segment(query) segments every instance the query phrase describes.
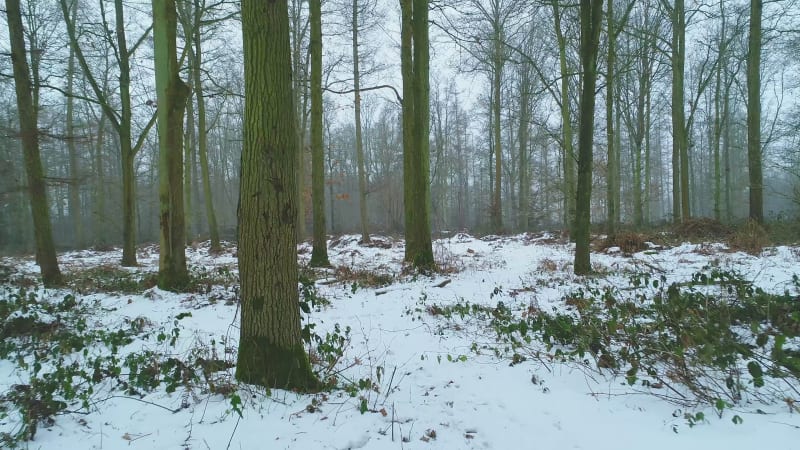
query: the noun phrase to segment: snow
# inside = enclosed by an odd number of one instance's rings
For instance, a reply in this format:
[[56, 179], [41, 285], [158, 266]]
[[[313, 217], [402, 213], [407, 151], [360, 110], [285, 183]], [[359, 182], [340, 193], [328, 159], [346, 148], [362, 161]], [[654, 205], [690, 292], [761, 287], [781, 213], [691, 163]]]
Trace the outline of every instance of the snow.
[[[360, 412], [360, 399], [340, 390], [312, 396], [240, 385], [243, 418], [233, 411], [229, 400], [220, 395], [180, 389], [170, 394], [162, 388], [141, 398], [114, 393], [98, 393], [89, 413], [60, 414], [52, 426], [41, 425], [30, 448], [119, 449], [386, 449], [409, 448], [472, 449], [534, 448], [539, 449], [708, 449], [799, 448], [800, 417], [785, 405], [742, 404], [718, 417], [711, 406], [684, 411], [640, 386], [629, 387], [622, 378], [568, 364], [530, 359], [514, 365], [488, 351], [472, 352], [473, 344], [491, 344], [493, 336], [468, 319], [450, 320], [427, 313], [427, 306], [463, 302], [492, 306], [501, 301], [518, 310], [534, 305], [543, 310], [564, 309], [563, 296], [585, 283], [623, 286], [632, 271], [665, 273], [669, 281], [685, 281], [706, 266], [737, 271], [766, 291], [778, 293], [793, 289], [792, 276], [799, 272], [800, 251], [795, 247], [770, 247], [757, 257], [728, 250], [723, 244], [685, 244], [663, 249], [652, 243], [649, 250], [625, 257], [618, 250], [592, 254], [593, 266], [604, 275], [587, 279], [571, 275], [573, 246], [547, 234], [480, 239], [461, 233], [433, 244], [437, 260], [458, 271], [432, 276], [402, 276], [403, 241], [381, 238], [382, 246], [364, 247], [356, 236], [343, 236], [328, 250], [332, 264], [358, 269], [374, 269], [395, 275], [394, 284], [372, 288], [318, 279], [317, 290], [332, 304], [310, 314], [321, 335], [338, 324], [352, 328], [346, 353], [336, 368], [347, 379], [380, 378], [375, 390], [358, 391], [367, 401], [368, 411]], [[90, 294], [77, 297], [100, 303], [103, 312], [92, 319], [107, 327], [144, 317], [152, 330], [171, 329], [176, 316], [187, 311], [192, 315], [180, 320], [181, 336], [173, 353], [186, 355], [199, 346], [235, 347], [238, 336], [238, 311], [232, 287], [214, 286], [208, 294], [177, 294], [153, 288], [139, 294]], [[82, 251], [60, 255], [66, 273], [99, 265], [118, 267], [120, 253]], [[191, 267], [200, 270], [235, 269], [235, 250], [229, 246], [222, 255], [210, 255], [203, 245], [186, 250]], [[24, 378], [10, 361], [0, 361], [0, 393]], [[157, 248], [146, 247], [139, 251], [140, 272], [155, 272], [158, 262]], [[5, 258], [0, 264], [12, 265], [21, 273], [37, 273], [32, 260]], [[705, 420], [690, 428], [683, 413], [705, 412]], [[310, 256], [309, 244], [301, 244], [297, 251], [302, 265]], [[16, 426], [12, 418], [0, 419], [0, 432]], [[740, 425], [731, 422], [734, 413], [745, 419]], [[47, 291], [55, 298], [63, 297], [64, 291]], [[127, 347], [134, 350], [148, 344], [136, 342]]]

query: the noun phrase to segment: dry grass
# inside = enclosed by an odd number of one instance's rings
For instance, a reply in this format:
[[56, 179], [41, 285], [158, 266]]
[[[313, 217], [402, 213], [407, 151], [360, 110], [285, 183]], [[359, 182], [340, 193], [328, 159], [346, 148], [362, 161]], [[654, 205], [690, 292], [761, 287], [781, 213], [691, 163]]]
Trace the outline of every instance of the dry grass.
[[703, 240], [714, 239], [718, 240], [728, 238], [732, 233], [731, 228], [714, 219], [708, 218], [691, 218], [673, 226], [672, 231], [677, 237], [690, 240]]
[[644, 235], [634, 232], [619, 232], [614, 236], [610, 236], [598, 244], [598, 251], [605, 251], [613, 247], [619, 247], [623, 254], [630, 255], [634, 253], [642, 251], [648, 248], [646, 244], [647, 240]]
[[762, 252], [763, 248], [771, 244], [769, 236], [766, 230], [757, 222], [753, 220], [749, 220], [741, 226], [728, 237], [728, 244], [731, 249], [743, 251], [753, 255], [758, 255]]
[[394, 281], [394, 275], [376, 270], [360, 269], [356, 269], [346, 266], [337, 266], [334, 273], [337, 280], [341, 282], [356, 283], [362, 287], [376, 288], [391, 285]]

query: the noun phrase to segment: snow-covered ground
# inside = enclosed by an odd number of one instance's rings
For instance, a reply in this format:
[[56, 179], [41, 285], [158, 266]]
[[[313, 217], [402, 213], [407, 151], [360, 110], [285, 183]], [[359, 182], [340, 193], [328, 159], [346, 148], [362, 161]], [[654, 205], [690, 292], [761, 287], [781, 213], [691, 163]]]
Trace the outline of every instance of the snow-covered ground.
[[[342, 236], [331, 243], [329, 254], [333, 265], [390, 274], [396, 279], [391, 285], [375, 288], [334, 281], [332, 273], [317, 280], [317, 290], [331, 304], [310, 314], [318, 333], [350, 327], [350, 342], [334, 370], [345, 380], [369, 379], [373, 387], [353, 393], [338, 391], [314, 395], [240, 387], [242, 418], [233, 409], [230, 399], [200, 390], [167, 392], [163, 387], [143, 397], [95, 392], [89, 414], [77, 412], [57, 416], [52, 426], [41, 425], [29, 448], [108, 449], [387, 449], [410, 448], [475, 449], [800, 449], [800, 415], [784, 403], [738, 405], [718, 417], [711, 405], [686, 410], [659, 398], [642, 386], [629, 387], [624, 380], [605, 371], [582, 369], [576, 365], [530, 359], [514, 365], [489, 351], [475, 352], [473, 345], [490, 345], [493, 336], [468, 318], [461, 321], [430, 314], [429, 306], [465, 303], [495, 306], [499, 300], [513, 308], [564, 309], [563, 298], [585, 282], [626, 286], [628, 274], [643, 271], [666, 275], [669, 282], [684, 281], [706, 266], [737, 271], [766, 291], [778, 293], [793, 289], [792, 276], [800, 273], [800, 251], [792, 247], [767, 248], [759, 257], [727, 251], [721, 244], [687, 244], [626, 256], [614, 251], [591, 255], [595, 270], [604, 275], [584, 279], [571, 274], [572, 246], [546, 234], [480, 239], [460, 234], [434, 243], [437, 260], [454, 270], [433, 276], [401, 276], [403, 251], [402, 242], [383, 237], [384, 248], [359, 246], [357, 236]], [[181, 326], [179, 342], [171, 352], [184, 356], [214, 343], [222, 358], [235, 361], [224, 349], [237, 347], [238, 313], [234, 287], [212, 286], [208, 293], [175, 294], [152, 288], [140, 294], [89, 294], [76, 296], [101, 307], [93, 321], [109, 329], [142, 317], [153, 331]], [[66, 253], [59, 257], [65, 274], [99, 265], [118, 267], [119, 251]], [[235, 248], [214, 257], [202, 246], [186, 250], [192, 270], [235, 271]], [[4, 359], [0, 363], [0, 394], [28, 375]], [[154, 272], [158, 263], [156, 248], [141, 249], [137, 271]], [[2, 259], [0, 264], [11, 265], [24, 274], [38, 271], [30, 259]], [[691, 428], [683, 415], [703, 411], [705, 419]], [[16, 425], [13, 415], [0, 420], [0, 431], [10, 432]], [[311, 254], [306, 244], [297, 249], [302, 265]], [[744, 420], [738, 425], [731, 421], [735, 414]], [[179, 313], [192, 313], [174, 323]], [[63, 291], [45, 294], [63, 298]]]

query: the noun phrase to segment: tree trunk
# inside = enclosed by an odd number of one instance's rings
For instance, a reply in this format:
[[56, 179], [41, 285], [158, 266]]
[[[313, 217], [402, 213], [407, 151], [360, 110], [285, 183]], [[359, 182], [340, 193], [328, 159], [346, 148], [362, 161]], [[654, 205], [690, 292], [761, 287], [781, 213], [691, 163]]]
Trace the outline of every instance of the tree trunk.
[[[78, 154], [76, 146], [76, 138], [74, 130], [74, 99], [72, 95], [74, 93], [75, 61], [75, 54], [74, 49], [70, 48], [67, 71], [67, 93], [66, 124], [66, 135], [68, 151], [70, 180], [69, 187], [69, 204], [68, 204], [73, 230], [73, 246], [77, 249], [83, 248], [84, 244], [82, 210], [80, 199], [80, 170], [78, 160]], [[72, 17], [73, 23], [76, 19], [78, 7], [77, 1], [73, 1], [72, 8]]]
[[491, 213], [491, 219], [492, 231], [499, 234], [503, 232], [502, 207], [502, 133], [501, 113], [502, 101], [501, 91], [502, 87], [503, 53], [501, 38], [502, 30], [494, 30], [492, 77], [492, 112], [493, 116], [492, 125], [492, 129], [494, 157], [494, 180], [493, 195]]
[[135, 193], [136, 183], [134, 167], [135, 155], [144, 143], [144, 139], [153, 125], [155, 117], [151, 118], [140, 135], [135, 145], [131, 140], [131, 119], [132, 115], [130, 93], [130, 53], [127, 46], [123, 1], [115, 0], [115, 31], [117, 48], [116, 54], [119, 70], [119, 85], [118, 85], [120, 109], [119, 113], [113, 108], [105, 88], [101, 89], [79, 47], [75, 24], [72, 20], [66, 0], [59, 0], [71, 46], [87, 80], [93, 91], [105, 117], [109, 120], [119, 138], [122, 179], [123, 239], [122, 266], [136, 266], [135, 242]]
[[101, 115], [97, 127], [97, 132], [95, 146], [94, 170], [96, 175], [94, 205], [93, 211], [94, 221], [93, 227], [94, 235], [94, 244], [102, 248], [108, 244], [108, 239], [107, 222], [105, 204], [105, 171], [103, 162], [104, 158], [103, 154], [105, 142], [105, 115]]
[[305, 391], [316, 390], [321, 386], [312, 371], [301, 340], [296, 243], [296, 166], [297, 138], [293, 101], [287, 1], [242, 0], [245, 85], [244, 138], [242, 153], [239, 205], [239, 259], [242, 311], [236, 378], [242, 382], [275, 388]]
[[[679, 195], [680, 219], [686, 222], [691, 216], [689, 182], [688, 133], [685, 119], [684, 104], [684, 78], [685, 56], [685, 32], [686, 28], [684, 0], [676, 0], [674, 7], [672, 49], [673, 78], [672, 97], [673, 139], [673, 152], [677, 151], [677, 155], [673, 154], [673, 180], [679, 182]], [[678, 179], [675, 178], [675, 172], [679, 175]], [[675, 164], [677, 158], [678, 165]]]
[[564, 199], [565, 205], [564, 214], [564, 223], [566, 228], [572, 227], [575, 219], [575, 187], [575, 157], [573, 147], [573, 134], [571, 124], [571, 116], [569, 96], [569, 76], [566, 50], [566, 40], [561, 27], [561, 15], [558, 1], [553, 1], [553, 9], [558, 46], [561, 81], [561, 101], [560, 108], [561, 112], [564, 180]]
[[33, 223], [36, 246], [36, 260], [40, 267], [44, 286], [56, 286], [61, 284], [63, 279], [59, 268], [53, 239], [42, 164], [39, 149], [39, 139], [36, 108], [32, 95], [32, 88], [27, 60], [20, 6], [19, 0], [5, 0], [12, 62], [20, 129]]
[[153, 21], [154, 55], [158, 112], [159, 158], [160, 248], [158, 283], [159, 289], [176, 290], [184, 289], [189, 281], [185, 255], [185, 226], [183, 188], [182, 184], [183, 176], [183, 122], [185, 109], [190, 90], [180, 77], [180, 69], [177, 59], [176, 42], [177, 14], [174, 0], [153, 0]]
[[763, 208], [763, 186], [761, 136], [760, 123], [761, 117], [760, 92], [761, 34], [762, 0], [751, 0], [747, 66], [747, 135], [749, 182], [749, 218], [762, 224], [764, 219]]
[[202, 46], [200, 29], [202, 10], [197, 0], [195, 0], [194, 36], [193, 40], [194, 48], [189, 54], [191, 59], [194, 90], [197, 108], [197, 143], [203, 188], [203, 195], [210, 236], [210, 252], [215, 253], [221, 251], [219, 229], [213, 202], [213, 196], [210, 181], [210, 176], [208, 156], [208, 137], [205, 100], [202, 82]]
[[529, 69], [528, 67], [522, 67], [519, 87], [520, 93], [520, 112], [518, 138], [519, 144], [519, 198], [518, 225], [519, 231], [524, 232], [528, 231], [530, 226], [530, 183], [529, 152], [529, 133], [531, 110], [530, 99], [531, 95]]
[[615, 152], [619, 151], [614, 144], [615, 137], [614, 132], [614, 99], [616, 47], [616, 31], [614, 27], [613, 0], [609, 0], [607, 10], [607, 32], [608, 36], [606, 90], [607, 165], [607, 199], [607, 222], [606, 226], [608, 236], [613, 239], [617, 230], [617, 211], [619, 207], [616, 193], [619, 183], [619, 168], [616, 164], [617, 160]]
[[594, 110], [597, 68], [597, 57], [599, 42], [599, 36], [602, 23], [602, 10], [603, 0], [580, 0], [580, 6], [581, 40], [580, 51], [581, 64], [583, 69], [582, 88], [580, 99], [578, 180], [576, 203], [576, 216], [574, 230], [576, 246], [574, 262], [574, 273], [580, 275], [591, 273], [590, 254], [590, 230], [592, 181], [591, 177], [593, 153]]
[[362, 238], [362, 243], [369, 243], [370, 239], [368, 227], [367, 204], [367, 185], [362, 134], [361, 115], [360, 79], [359, 62], [359, 51], [358, 28], [359, 24], [358, 13], [358, 0], [353, 0], [352, 9], [352, 51], [353, 61], [355, 130], [357, 165], [359, 190], [359, 204], [360, 222]]
[[721, 161], [720, 157], [722, 129], [722, 78], [723, 65], [727, 66], [726, 59], [726, 18], [722, 0], [720, 0], [720, 9], [721, 25], [718, 61], [716, 66], [714, 102], [713, 147], [714, 186], [713, 193], [714, 200], [713, 205], [714, 218], [718, 221], [722, 220], [721, 207]]
[[311, 259], [309, 265], [319, 267], [330, 267], [327, 251], [327, 241], [325, 215], [324, 172], [323, 114], [322, 83], [322, 46], [321, 11], [321, 0], [309, 0], [311, 61], [311, 137], [312, 159], [312, 198], [313, 220], [313, 243]]
[[130, 94], [130, 69], [129, 56], [124, 26], [124, 12], [122, 0], [115, 0], [116, 34], [119, 56], [120, 73], [119, 78], [119, 85], [121, 104], [121, 111], [118, 126], [122, 166], [123, 198], [123, 243], [122, 266], [137, 266], [135, 245], [136, 241], [135, 233], [136, 225], [135, 215], [136, 201], [136, 181], [134, 168], [135, 152], [132, 142], [131, 124], [132, 120], [132, 112]]
[[290, 24], [292, 51], [292, 62], [293, 84], [295, 97], [294, 101], [297, 129], [298, 145], [297, 160], [297, 195], [298, 205], [297, 234], [298, 242], [303, 241], [306, 235], [306, 203], [305, 198], [306, 192], [305, 185], [306, 181], [305, 162], [305, 146], [306, 128], [308, 115], [307, 111], [308, 101], [308, 57], [304, 60], [303, 44], [307, 29], [307, 22], [303, 22], [302, 5], [305, 0], [292, 0], [290, 4], [291, 11]]
[[404, 191], [405, 229], [406, 239], [405, 260], [419, 269], [426, 270], [434, 266], [430, 227], [429, 142], [429, 51], [428, 28], [428, 0], [401, 0], [402, 19], [401, 24], [401, 64], [403, 80], [403, 120]]
[[[187, 98], [185, 110], [186, 120], [183, 143], [184, 151], [184, 170], [183, 185], [185, 228], [186, 245], [190, 246], [194, 236], [199, 232], [200, 226], [199, 222], [193, 223], [192, 217], [193, 207], [192, 197], [193, 185], [197, 182], [195, 177], [193, 177], [193, 162], [195, 158], [196, 150], [196, 135], [194, 132], [194, 110], [191, 93]], [[189, 71], [193, 70], [190, 63]], [[191, 45], [188, 41], [186, 45]]]

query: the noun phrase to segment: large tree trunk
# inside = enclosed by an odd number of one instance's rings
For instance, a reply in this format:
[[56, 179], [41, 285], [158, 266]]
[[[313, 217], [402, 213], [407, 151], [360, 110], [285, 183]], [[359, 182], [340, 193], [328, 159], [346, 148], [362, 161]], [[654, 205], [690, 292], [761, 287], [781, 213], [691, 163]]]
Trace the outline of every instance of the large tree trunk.
[[322, 89], [322, 43], [321, 20], [321, 0], [309, 0], [309, 9], [311, 34], [310, 38], [311, 54], [311, 136], [312, 158], [312, 198], [313, 220], [313, 239], [312, 254], [309, 262], [310, 266], [323, 267], [330, 266], [327, 251], [327, 242], [325, 213], [324, 170], [323, 118]]
[[244, 138], [242, 154], [239, 205], [239, 258], [242, 310], [236, 377], [239, 381], [268, 387], [303, 391], [319, 389], [319, 382], [313, 374], [301, 340], [296, 243], [296, 166], [297, 139], [293, 101], [287, 1], [242, 0], [245, 85]]
[[591, 273], [589, 240], [590, 241], [591, 198], [592, 182], [591, 176], [593, 157], [593, 144], [595, 97], [597, 69], [597, 57], [599, 42], [599, 37], [602, 21], [602, 10], [603, 0], [580, 0], [581, 41], [580, 50], [580, 58], [583, 71], [582, 82], [582, 89], [580, 98], [578, 180], [576, 203], [576, 216], [574, 230], [576, 246], [574, 262], [574, 272], [579, 275]]
[[751, 0], [750, 23], [748, 44], [747, 73], [747, 136], [749, 180], [749, 217], [759, 223], [763, 222], [763, 187], [761, 137], [760, 123], [761, 117], [760, 92], [761, 34], [762, 0]]
[[33, 223], [36, 246], [36, 260], [40, 267], [44, 286], [60, 285], [63, 281], [59, 268], [52, 235], [52, 229], [47, 201], [44, 173], [40, 156], [36, 108], [32, 95], [32, 87], [27, 59], [19, 0], [6, 0], [6, 9], [12, 61], [20, 129]]
[[189, 280], [185, 255], [185, 228], [183, 186], [183, 122], [186, 103], [191, 91], [180, 77], [176, 46], [177, 13], [174, 0], [153, 0], [153, 22], [154, 54], [158, 111], [159, 159], [160, 246], [158, 285], [161, 289], [178, 290], [185, 288]]
[[429, 52], [428, 29], [428, 0], [401, 0], [401, 62], [403, 81], [403, 120], [404, 191], [405, 231], [406, 239], [405, 260], [419, 269], [430, 269], [434, 264], [430, 227], [429, 143]]

